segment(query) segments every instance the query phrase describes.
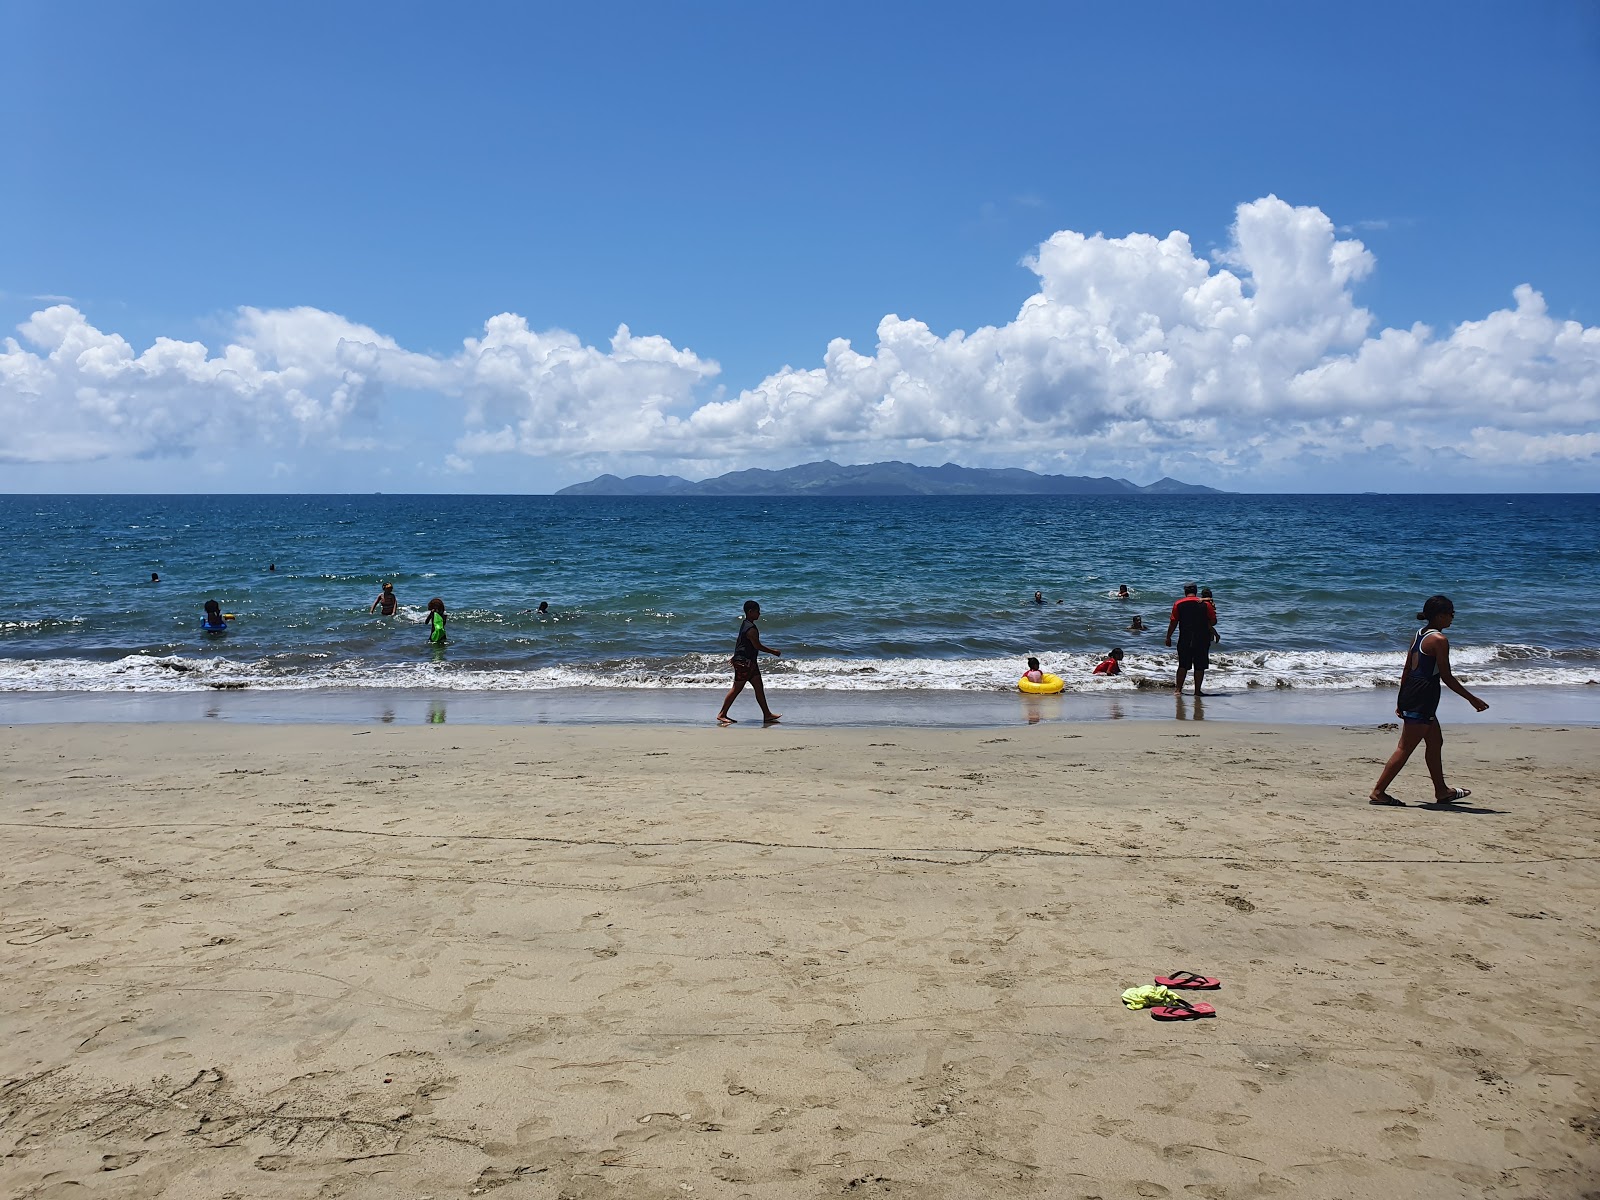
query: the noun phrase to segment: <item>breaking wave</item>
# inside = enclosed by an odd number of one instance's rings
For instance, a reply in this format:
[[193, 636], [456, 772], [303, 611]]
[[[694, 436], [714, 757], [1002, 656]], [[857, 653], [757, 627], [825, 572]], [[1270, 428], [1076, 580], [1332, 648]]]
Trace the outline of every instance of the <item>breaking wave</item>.
[[[405, 689], [513, 691], [579, 688], [647, 689], [724, 687], [730, 678], [725, 656], [689, 655], [667, 658], [634, 657], [523, 667], [460, 657], [453, 661], [375, 662], [314, 653], [249, 660], [215, 656], [132, 654], [108, 662], [80, 658], [0, 659], [0, 691], [169, 692], [215, 689]], [[790, 689], [848, 691], [1003, 691], [1013, 689], [1023, 664], [1016, 658], [816, 658], [769, 660], [762, 669], [772, 685]], [[1328, 690], [1351, 690], [1395, 687], [1401, 661], [1397, 654], [1315, 650], [1231, 651], [1213, 654], [1208, 679], [1215, 687]], [[1524, 644], [1452, 647], [1455, 674], [1472, 687], [1600, 685], [1600, 650], [1589, 648], [1556, 651]], [[1100, 655], [1065, 655], [1044, 661], [1044, 668], [1062, 676], [1071, 692], [1094, 693], [1169, 686], [1175, 662], [1171, 651], [1130, 648], [1120, 678], [1097, 677], [1090, 674]]]

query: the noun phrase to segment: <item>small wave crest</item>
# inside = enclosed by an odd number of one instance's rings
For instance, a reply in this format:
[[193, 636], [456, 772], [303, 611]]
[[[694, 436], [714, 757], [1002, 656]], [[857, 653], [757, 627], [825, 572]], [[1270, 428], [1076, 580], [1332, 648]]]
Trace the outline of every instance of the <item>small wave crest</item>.
[[[445, 658], [411, 662], [375, 662], [356, 657], [337, 659], [318, 653], [247, 660], [222, 656], [136, 654], [109, 661], [82, 659], [0, 659], [0, 691], [188, 691], [215, 688], [303, 689], [346, 688], [511, 691], [591, 687], [637, 689], [725, 687], [731, 675], [725, 655], [697, 654], [668, 657], [615, 657], [592, 661], [522, 666], [466, 660], [468, 650], [452, 648]], [[887, 658], [806, 657], [765, 660], [762, 671], [774, 687], [799, 690], [872, 691], [1003, 691], [1013, 689], [1025, 664], [1018, 658]], [[1399, 675], [1399, 657], [1391, 653], [1303, 650], [1214, 652], [1208, 679], [1214, 687], [1337, 690], [1395, 687]], [[1549, 651], [1534, 646], [1456, 646], [1451, 653], [1457, 675], [1472, 686], [1583, 685], [1600, 682], [1600, 655], [1592, 651]], [[1093, 676], [1100, 655], [1075, 654], [1044, 658], [1043, 668], [1060, 675], [1071, 692], [1099, 693], [1169, 685], [1176, 663], [1166, 647], [1129, 647], [1120, 677]]]
[[11, 634], [34, 633], [47, 633], [60, 630], [66, 630], [86, 624], [86, 617], [49, 617], [34, 619], [10, 620], [0, 620], [0, 636]]

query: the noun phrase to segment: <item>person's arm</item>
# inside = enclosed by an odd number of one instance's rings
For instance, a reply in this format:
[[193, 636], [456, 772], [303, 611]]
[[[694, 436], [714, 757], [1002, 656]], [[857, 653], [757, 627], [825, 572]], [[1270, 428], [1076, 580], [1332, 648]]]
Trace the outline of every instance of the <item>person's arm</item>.
[[1476, 711], [1483, 712], [1490, 706], [1473, 694], [1454, 676], [1449, 663], [1449, 643], [1443, 632], [1432, 635], [1437, 639], [1433, 653], [1438, 669], [1441, 682], [1468, 701]]
[[377, 610], [378, 607], [381, 602], [381, 596], [375, 600], [369, 608], [369, 614]]
[[767, 646], [761, 642], [758, 628], [752, 628], [751, 633], [752, 637], [751, 639], [759, 651], [781, 657], [781, 651]]
[[1166, 632], [1165, 639], [1165, 644], [1170, 647], [1172, 644], [1172, 634], [1178, 623], [1175, 604]]

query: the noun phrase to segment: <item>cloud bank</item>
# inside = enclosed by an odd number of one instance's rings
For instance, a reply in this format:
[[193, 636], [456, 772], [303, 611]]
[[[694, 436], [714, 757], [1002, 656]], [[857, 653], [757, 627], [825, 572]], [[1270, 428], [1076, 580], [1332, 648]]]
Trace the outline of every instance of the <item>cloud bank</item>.
[[1268, 197], [1238, 207], [1228, 247], [1213, 260], [1196, 254], [1186, 234], [1107, 236], [1059, 231], [1026, 260], [1039, 285], [1010, 323], [939, 335], [917, 319], [884, 316], [870, 354], [835, 339], [814, 368], [784, 368], [734, 396], [714, 390], [717, 362], [622, 325], [607, 347], [588, 346], [566, 331], [535, 332], [516, 314], [494, 316], [452, 356], [420, 354], [369, 328], [317, 309], [241, 310], [225, 346], [160, 339], [142, 354], [65, 303], [41, 310], [0, 345], [0, 462], [65, 462], [183, 454], [230, 444], [368, 446], [394, 389], [435, 393], [454, 407], [452, 444], [439, 446], [440, 468], [463, 473], [478, 459], [512, 453], [633, 469], [711, 470], [828, 456], [853, 461], [886, 457], [1120, 474], [1182, 473], [1224, 482], [1377, 455], [1420, 465], [1465, 458], [1481, 471], [1600, 464], [1600, 329], [1552, 318], [1531, 286], [1516, 288], [1513, 306], [1441, 333], [1422, 325], [1379, 329], [1354, 292], [1375, 267], [1372, 255], [1320, 211]]

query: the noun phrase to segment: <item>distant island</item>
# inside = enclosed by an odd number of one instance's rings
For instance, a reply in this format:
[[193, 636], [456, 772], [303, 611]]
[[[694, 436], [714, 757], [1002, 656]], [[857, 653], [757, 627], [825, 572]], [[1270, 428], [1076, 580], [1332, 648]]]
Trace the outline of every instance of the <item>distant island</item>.
[[1121, 478], [1037, 474], [1027, 470], [969, 468], [950, 463], [933, 468], [896, 461], [847, 466], [824, 460], [779, 470], [750, 469], [696, 482], [670, 475], [620, 477], [609, 474], [558, 490], [556, 496], [890, 496], [1003, 495], [1135, 495], [1224, 494], [1217, 489], [1164, 478], [1143, 487]]

